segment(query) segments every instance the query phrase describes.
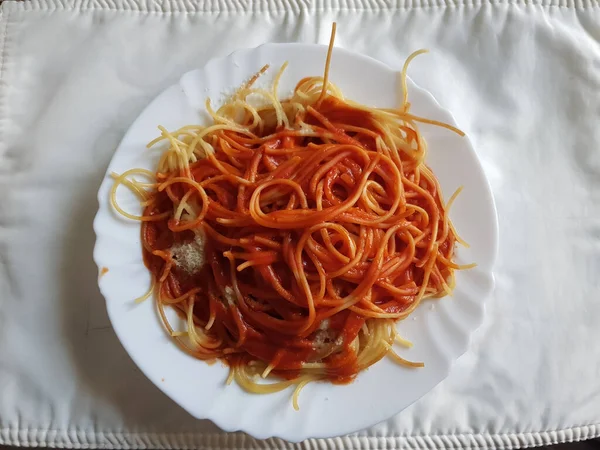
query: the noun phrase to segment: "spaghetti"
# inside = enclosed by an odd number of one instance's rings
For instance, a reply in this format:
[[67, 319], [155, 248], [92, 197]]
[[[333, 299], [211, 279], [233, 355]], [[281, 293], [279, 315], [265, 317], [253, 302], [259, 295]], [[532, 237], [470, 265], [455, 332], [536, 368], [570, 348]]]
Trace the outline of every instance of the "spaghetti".
[[[461, 134], [456, 128], [412, 115], [406, 92], [406, 72], [411, 55], [401, 73], [405, 99], [399, 110], [372, 108], [349, 101], [328, 79], [335, 29], [334, 25], [324, 77], [308, 77], [299, 81], [291, 98], [280, 101], [276, 90], [286, 65], [279, 70], [271, 91], [254, 87], [256, 79], [268, 69], [267, 65], [215, 112], [209, 100], [205, 105], [214, 122], [209, 126], [185, 126], [171, 133], [160, 126], [161, 135], [148, 146], [165, 140], [169, 148], [162, 155], [156, 173], [135, 169], [116, 176], [110, 199], [115, 209], [127, 217], [140, 221], [144, 260], [154, 279], [152, 287], [139, 301], [155, 293], [159, 313], [169, 334], [186, 353], [203, 360], [221, 359], [230, 365], [230, 378], [252, 393], [270, 393], [295, 385], [294, 405], [297, 409], [297, 392], [308, 382], [320, 379], [344, 384], [388, 354], [407, 367], [423, 366], [403, 359], [393, 349], [394, 342], [409, 345], [396, 334], [395, 322], [408, 316], [424, 298], [451, 294], [455, 269], [467, 268], [453, 262], [454, 243], [459, 240], [447, 213], [456, 194], [444, 205], [437, 179], [425, 164], [426, 144], [418, 129], [418, 122], [434, 123]], [[123, 184], [139, 197], [144, 209], [142, 216], [129, 215], [116, 202], [116, 189]], [[186, 321], [186, 330], [173, 330], [164, 309], [174, 307]], [[272, 375], [280, 380], [262, 384], [257, 378]], [[250, 98], [260, 97], [267, 103], [256, 107]]]

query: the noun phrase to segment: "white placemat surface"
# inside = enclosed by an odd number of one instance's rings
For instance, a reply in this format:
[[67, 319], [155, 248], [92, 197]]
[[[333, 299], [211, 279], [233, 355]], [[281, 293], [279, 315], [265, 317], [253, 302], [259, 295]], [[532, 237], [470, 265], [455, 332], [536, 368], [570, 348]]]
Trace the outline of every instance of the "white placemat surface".
[[[600, 435], [600, 3], [596, 0], [338, 0], [255, 0], [37, 0], [2, 3], [0, 21], [0, 444], [90, 448], [383, 448], [515, 448], [588, 438]], [[338, 21], [337, 46], [369, 55], [399, 69], [410, 52], [425, 47], [432, 51], [412, 64], [410, 76], [453, 113], [460, 127], [470, 136], [493, 188], [500, 220], [500, 253], [495, 272], [497, 285], [483, 325], [473, 337], [471, 346], [444, 382], [397, 417], [353, 436], [290, 445], [278, 440], [258, 441], [241, 434], [226, 434], [207, 421], [195, 421], [144, 378], [121, 347], [108, 321], [91, 254], [94, 243], [92, 221], [97, 209], [96, 194], [110, 158], [127, 128], [151, 99], [189, 70], [201, 66], [210, 58], [267, 42], [328, 43], [331, 21]]]

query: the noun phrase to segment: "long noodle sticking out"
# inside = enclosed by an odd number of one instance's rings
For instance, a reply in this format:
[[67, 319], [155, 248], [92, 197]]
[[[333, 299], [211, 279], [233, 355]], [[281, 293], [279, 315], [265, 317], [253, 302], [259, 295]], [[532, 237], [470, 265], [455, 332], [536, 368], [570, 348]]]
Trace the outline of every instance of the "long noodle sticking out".
[[[272, 393], [294, 385], [293, 404], [298, 408], [298, 392], [315, 379], [347, 384], [361, 371], [387, 355], [404, 366], [419, 367], [423, 365], [405, 360], [394, 351], [395, 343], [410, 346], [396, 331], [395, 322], [408, 316], [424, 298], [440, 297], [452, 292], [455, 269], [470, 268], [453, 262], [455, 244], [459, 239], [447, 213], [458, 192], [445, 205], [436, 176], [425, 164], [426, 145], [418, 126], [419, 121], [438, 125], [461, 134], [455, 127], [411, 115], [406, 88], [407, 65], [420, 51], [410, 56], [402, 71], [403, 103], [398, 109], [377, 109], [345, 100], [337, 87], [328, 81], [335, 31], [334, 23], [324, 76], [300, 79], [291, 98], [281, 101], [276, 92], [285, 64], [277, 74], [272, 90], [253, 87], [266, 66], [215, 111], [207, 100], [207, 110], [215, 122], [207, 127], [190, 125], [171, 132], [161, 127], [161, 135], [149, 144], [167, 144], [155, 173], [135, 168], [115, 177], [110, 199], [116, 210], [128, 218], [140, 221], [144, 260], [155, 282], [142, 301], [153, 293], [166, 330], [184, 352], [203, 360], [223, 359], [230, 365], [230, 378], [252, 393]], [[118, 186], [129, 188], [144, 206], [141, 217], [125, 212], [115, 201]], [[167, 317], [165, 306], [173, 307], [186, 321], [186, 330], [174, 330]], [[250, 99], [263, 98], [259, 106]]]
[[322, 86], [320, 95], [315, 105], [316, 107], [320, 106], [327, 93], [328, 86], [329, 82], [329, 72], [331, 61], [332, 53], [334, 45], [337, 26], [335, 22], [332, 25], [332, 30], [327, 54]]

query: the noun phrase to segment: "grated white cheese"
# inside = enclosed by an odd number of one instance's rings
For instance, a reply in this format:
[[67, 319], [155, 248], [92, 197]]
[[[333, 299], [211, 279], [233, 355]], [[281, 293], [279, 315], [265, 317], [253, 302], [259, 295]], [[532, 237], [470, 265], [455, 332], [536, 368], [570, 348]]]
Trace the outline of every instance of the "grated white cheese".
[[235, 305], [237, 298], [236, 294], [232, 287], [227, 285], [224, 289], [224, 296], [226, 301], [229, 306], [231, 306]]
[[330, 323], [329, 319], [325, 319], [320, 323], [319, 328], [319, 330], [327, 330], [329, 327]]
[[304, 127], [304, 126], [299, 130], [297, 130], [298, 135], [303, 136], [311, 136], [315, 134], [315, 130], [309, 127]]
[[332, 330], [319, 330], [315, 332], [315, 337], [312, 343], [314, 349], [318, 351], [322, 349], [323, 346], [333, 344], [338, 347], [342, 345], [344, 340], [342, 334], [336, 337], [336, 333]]
[[174, 245], [170, 250], [172, 256], [175, 262], [175, 265], [189, 274], [195, 274], [204, 266], [205, 262], [204, 240], [205, 240], [204, 234], [200, 231], [197, 231], [195, 238], [193, 241], [181, 244]]

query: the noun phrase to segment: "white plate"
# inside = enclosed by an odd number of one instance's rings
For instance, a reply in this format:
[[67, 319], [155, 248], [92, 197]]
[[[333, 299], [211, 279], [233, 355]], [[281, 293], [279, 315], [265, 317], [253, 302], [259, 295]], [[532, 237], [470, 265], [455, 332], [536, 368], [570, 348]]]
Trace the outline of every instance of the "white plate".
[[[352, 384], [342, 386], [325, 383], [308, 384], [300, 394], [300, 412], [292, 408], [291, 389], [272, 395], [249, 395], [236, 385], [225, 386], [228, 369], [219, 363], [210, 365], [188, 356], [178, 349], [162, 329], [152, 300], [136, 306], [132, 300], [147, 290], [151, 279], [142, 261], [139, 223], [124, 219], [112, 211], [108, 199], [112, 181], [108, 174], [138, 167], [154, 170], [161, 149], [146, 150], [145, 144], [158, 135], [157, 124], [172, 130], [186, 124], [205, 123], [204, 102], [208, 95], [216, 103], [267, 63], [271, 64], [272, 73], [286, 60], [289, 66], [281, 82], [280, 95], [285, 97], [302, 77], [321, 75], [327, 50], [325, 46], [297, 44], [268, 44], [255, 49], [238, 51], [227, 57], [211, 60], [204, 68], [186, 73], [177, 84], [167, 89], [150, 104], [130, 128], [116, 152], [98, 194], [100, 207], [94, 223], [97, 239], [93, 257], [99, 269], [109, 268], [99, 282], [114, 329], [126, 350], [145, 375], [170, 397], [195, 417], [210, 419], [226, 431], [242, 430], [258, 438], [277, 436], [294, 442], [313, 437], [331, 437], [357, 431], [387, 419], [405, 408], [430, 390], [446, 377], [453, 362], [466, 351], [470, 335], [482, 322], [485, 300], [493, 289], [492, 267], [497, 251], [497, 219], [491, 191], [469, 141], [441, 128], [421, 126], [429, 146], [428, 163], [437, 175], [446, 198], [461, 184], [465, 187], [452, 209], [451, 216], [459, 232], [471, 245], [470, 250], [460, 249], [457, 258], [460, 263], [477, 262], [477, 268], [459, 273], [454, 297], [425, 302], [406, 320], [398, 324], [401, 335], [414, 342], [414, 348], [401, 352], [406, 358], [425, 362], [424, 369], [405, 369], [386, 358], [358, 376]], [[334, 49], [330, 76], [348, 98], [373, 106], [393, 107], [398, 105], [399, 73], [376, 60], [340, 49]], [[409, 82], [409, 97], [415, 114], [453, 124], [452, 116], [438, 105], [431, 95]], [[133, 213], [142, 213], [139, 206], [122, 188], [117, 198]], [[270, 74], [260, 83], [269, 84]]]

